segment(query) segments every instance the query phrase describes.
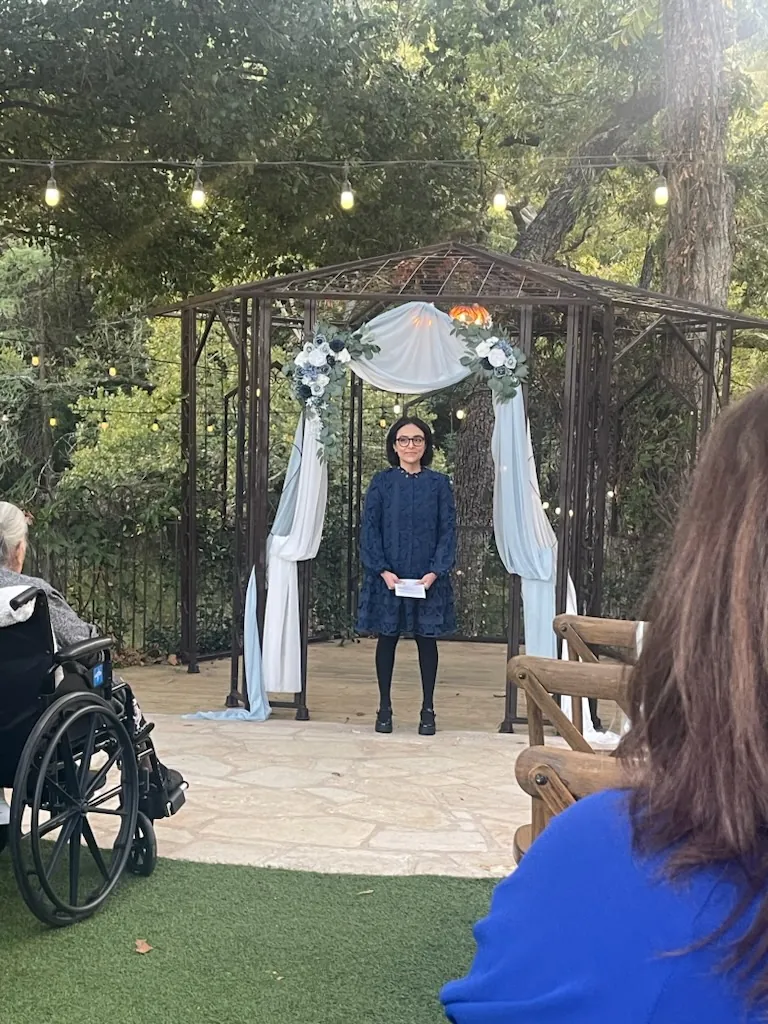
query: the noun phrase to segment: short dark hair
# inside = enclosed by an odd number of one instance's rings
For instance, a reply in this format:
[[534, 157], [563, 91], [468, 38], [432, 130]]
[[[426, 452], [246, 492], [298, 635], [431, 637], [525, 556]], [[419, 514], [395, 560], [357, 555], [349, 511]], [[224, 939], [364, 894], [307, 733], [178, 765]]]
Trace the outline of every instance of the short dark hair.
[[434, 454], [434, 444], [432, 431], [428, 424], [418, 417], [412, 416], [403, 416], [395, 422], [388, 432], [386, 443], [386, 452], [389, 463], [394, 467], [400, 466], [400, 460], [396, 450], [395, 443], [398, 433], [405, 425], [414, 425], [423, 432], [425, 439], [425, 446], [421, 461], [422, 466], [429, 466], [432, 462]]

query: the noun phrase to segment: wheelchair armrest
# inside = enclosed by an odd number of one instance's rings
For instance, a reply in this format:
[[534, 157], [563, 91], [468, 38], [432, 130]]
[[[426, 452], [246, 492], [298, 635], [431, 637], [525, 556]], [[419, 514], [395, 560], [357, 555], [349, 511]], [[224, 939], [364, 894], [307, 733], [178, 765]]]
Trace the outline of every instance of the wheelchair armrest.
[[96, 637], [91, 639], [78, 642], [56, 652], [54, 656], [54, 660], [56, 664], [61, 664], [68, 661], [78, 661], [84, 658], [107, 650], [113, 647], [114, 643], [113, 639], [109, 637]]
[[41, 595], [45, 596], [45, 592], [41, 589], [36, 587], [30, 587], [10, 600], [10, 605], [11, 609], [16, 611], [25, 605], [34, 600]]

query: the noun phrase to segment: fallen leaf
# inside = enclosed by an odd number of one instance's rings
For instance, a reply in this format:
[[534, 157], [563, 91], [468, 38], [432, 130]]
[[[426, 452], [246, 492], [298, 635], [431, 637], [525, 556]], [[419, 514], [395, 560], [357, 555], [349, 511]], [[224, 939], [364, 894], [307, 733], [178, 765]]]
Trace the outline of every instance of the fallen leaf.
[[142, 939], [137, 939], [135, 943], [135, 952], [139, 954], [146, 954], [150, 952], [153, 948], [146, 940]]
[[374, 890], [367, 890], [357, 893], [357, 896], [366, 896], [374, 894]]

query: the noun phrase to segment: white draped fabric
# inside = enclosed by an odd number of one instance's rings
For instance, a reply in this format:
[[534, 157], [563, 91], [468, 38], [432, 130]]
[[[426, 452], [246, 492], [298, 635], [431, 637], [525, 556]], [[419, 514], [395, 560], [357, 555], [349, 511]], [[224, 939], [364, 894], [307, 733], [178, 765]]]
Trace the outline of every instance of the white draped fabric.
[[[315, 558], [321, 542], [327, 498], [328, 476], [326, 463], [320, 459], [320, 420], [302, 417], [297, 428], [291, 461], [295, 470], [298, 463], [298, 475], [292, 473], [290, 463], [286, 486], [268, 547], [268, 588], [262, 648], [262, 673], [264, 690], [275, 693], [295, 693], [301, 691], [301, 648], [297, 562]], [[288, 509], [292, 504], [293, 512], [289, 522]]]
[[[552, 623], [555, 607], [556, 538], [541, 506], [536, 469], [521, 392], [509, 403], [496, 403], [493, 454], [495, 464], [494, 525], [497, 546], [506, 569], [522, 577], [527, 652], [535, 655], [556, 656]], [[296, 562], [314, 557], [320, 544], [327, 496], [327, 469], [318, 456], [318, 422], [301, 418], [287, 483], [270, 540], [268, 559], [268, 588], [262, 657], [263, 686], [269, 693], [295, 693], [301, 689], [299, 614]], [[428, 303], [408, 303], [382, 313], [366, 326], [372, 341], [380, 349], [372, 358], [353, 361], [350, 368], [373, 387], [395, 393], [421, 394], [446, 388], [464, 379], [469, 371], [460, 362], [465, 353], [465, 343], [453, 333], [454, 323], [449, 316]]]

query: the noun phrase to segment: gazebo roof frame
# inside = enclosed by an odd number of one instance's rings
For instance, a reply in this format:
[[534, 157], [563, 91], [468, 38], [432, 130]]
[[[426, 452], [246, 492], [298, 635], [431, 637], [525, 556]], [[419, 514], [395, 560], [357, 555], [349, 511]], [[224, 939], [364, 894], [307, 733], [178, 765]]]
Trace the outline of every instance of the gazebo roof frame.
[[[281, 300], [326, 300], [393, 304], [417, 300], [455, 304], [476, 302], [496, 306], [564, 306], [573, 305], [608, 306], [726, 326], [736, 329], [755, 328], [768, 329], [768, 320], [726, 309], [722, 309], [627, 285], [581, 274], [568, 269], [536, 263], [471, 244], [448, 242], [256, 281], [188, 298], [180, 303], [154, 311], [154, 315], [171, 316], [186, 310], [218, 310], [242, 298]], [[423, 287], [427, 274], [430, 288]]]

